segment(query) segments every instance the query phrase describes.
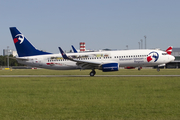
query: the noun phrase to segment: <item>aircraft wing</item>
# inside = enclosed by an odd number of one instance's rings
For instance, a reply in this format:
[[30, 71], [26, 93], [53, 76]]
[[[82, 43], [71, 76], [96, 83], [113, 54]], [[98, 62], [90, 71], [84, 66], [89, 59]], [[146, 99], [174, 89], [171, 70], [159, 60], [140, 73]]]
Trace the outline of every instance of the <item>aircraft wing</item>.
[[83, 69], [90, 68], [98, 68], [102, 65], [101, 64], [100, 62], [93, 62], [80, 60], [75, 59], [71, 59], [71, 61], [77, 62], [76, 63], [79, 67]]
[[93, 67], [97, 68], [102, 64], [99, 62], [94, 62], [86, 61], [75, 59], [72, 58], [67, 56], [61, 48], [59, 46], [59, 49], [64, 59], [68, 59], [68, 60], [76, 62], [76, 64], [82, 68], [83, 69], [90, 68], [88, 67]]
[[95, 61], [97, 62], [93, 61], [87, 61], [89, 60], [85, 61], [87, 60], [74, 59], [70, 57], [69, 58], [59, 46], [59, 49], [64, 59], [68, 59], [68, 60], [76, 62], [76, 63], [79, 67], [83, 69], [90, 68], [101, 68], [102, 65], [108, 63], [115, 63], [112, 61], [105, 62], [101, 62]]

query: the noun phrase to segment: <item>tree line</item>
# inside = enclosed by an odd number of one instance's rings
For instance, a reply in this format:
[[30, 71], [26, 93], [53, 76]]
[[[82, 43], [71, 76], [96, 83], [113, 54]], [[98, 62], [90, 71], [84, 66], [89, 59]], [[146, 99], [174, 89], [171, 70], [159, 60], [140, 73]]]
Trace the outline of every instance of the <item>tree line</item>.
[[[13, 55], [9, 55], [9, 66], [25, 66], [23, 65], [18, 63], [16, 59], [12, 59]], [[8, 56], [7, 55], [5, 56], [0, 55], [0, 66], [7, 66], [7, 62]], [[15, 57], [14, 56], [14, 58], [15, 58]]]

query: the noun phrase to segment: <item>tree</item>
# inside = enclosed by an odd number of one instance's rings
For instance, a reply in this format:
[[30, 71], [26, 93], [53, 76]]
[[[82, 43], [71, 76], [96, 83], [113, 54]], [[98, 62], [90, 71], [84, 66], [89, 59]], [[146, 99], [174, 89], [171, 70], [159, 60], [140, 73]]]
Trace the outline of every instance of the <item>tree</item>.
[[[25, 66], [23, 65], [18, 63], [16, 59], [15, 59], [16, 58], [12, 56], [14, 55], [9, 55], [9, 66]], [[1, 54], [0, 59], [0, 66], [7, 66], [7, 56], [2, 56]], [[14, 59], [12, 59], [13, 57]]]

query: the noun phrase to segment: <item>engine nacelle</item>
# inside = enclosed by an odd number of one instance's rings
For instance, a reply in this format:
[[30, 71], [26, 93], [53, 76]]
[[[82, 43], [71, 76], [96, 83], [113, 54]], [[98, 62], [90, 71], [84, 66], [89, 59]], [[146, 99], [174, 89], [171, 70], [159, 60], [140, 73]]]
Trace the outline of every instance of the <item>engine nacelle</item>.
[[103, 64], [102, 67], [102, 71], [105, 72], [114, 71], [118, 71], [119, 69], [119, 64], [117, 63], [106, 63], [108, 64]]

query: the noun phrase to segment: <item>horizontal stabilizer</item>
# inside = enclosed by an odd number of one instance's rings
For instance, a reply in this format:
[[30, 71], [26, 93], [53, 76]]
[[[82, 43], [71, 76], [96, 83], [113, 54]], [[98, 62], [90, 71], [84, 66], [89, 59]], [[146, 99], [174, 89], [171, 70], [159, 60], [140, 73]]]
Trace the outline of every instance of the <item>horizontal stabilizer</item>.
[[9, 57], [10, 59], [21, 60], [28, 61], [28, 59], [27, 58], [17, 57]]

